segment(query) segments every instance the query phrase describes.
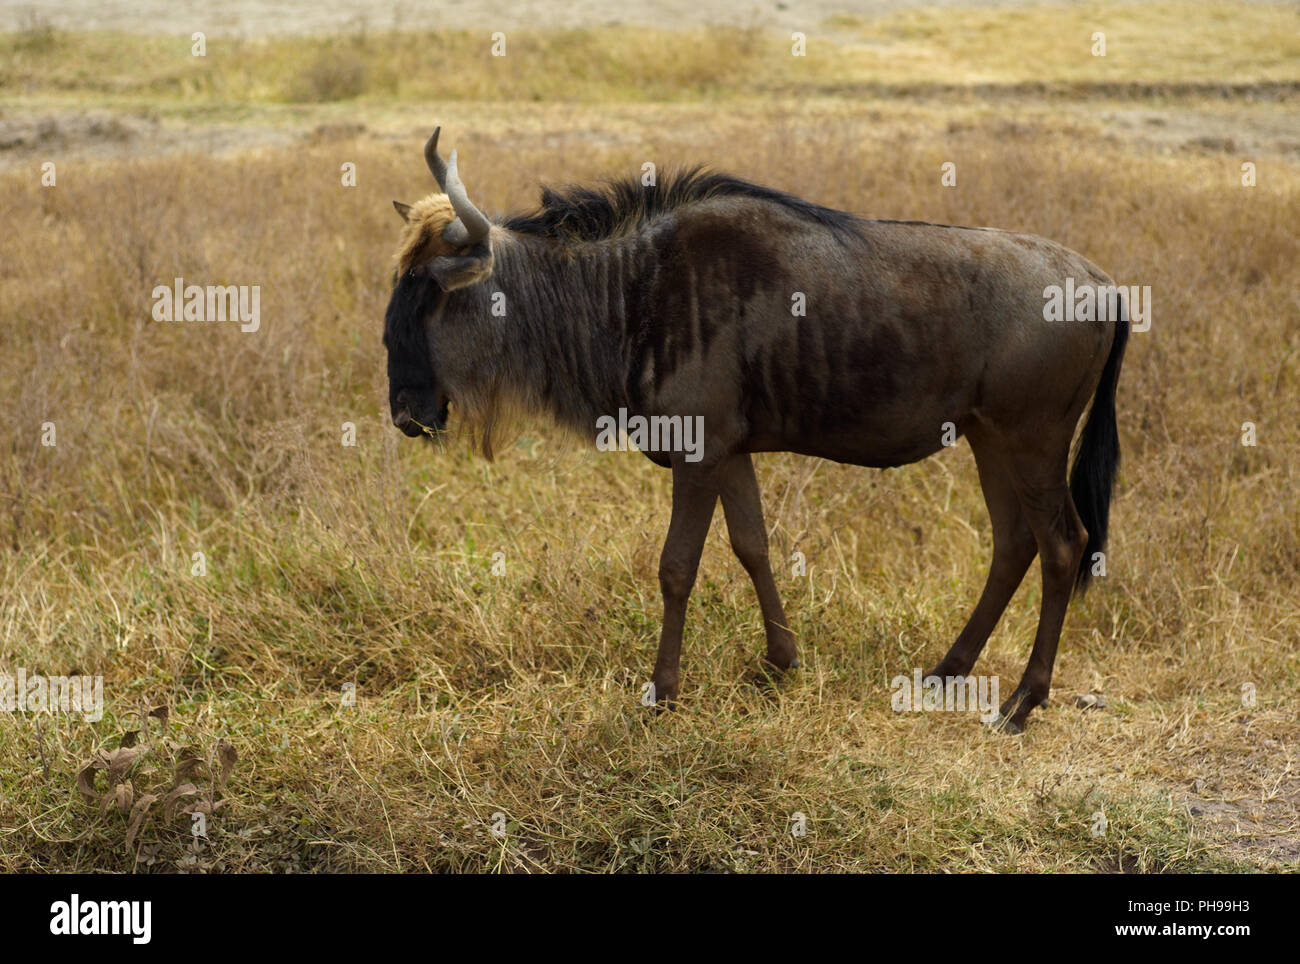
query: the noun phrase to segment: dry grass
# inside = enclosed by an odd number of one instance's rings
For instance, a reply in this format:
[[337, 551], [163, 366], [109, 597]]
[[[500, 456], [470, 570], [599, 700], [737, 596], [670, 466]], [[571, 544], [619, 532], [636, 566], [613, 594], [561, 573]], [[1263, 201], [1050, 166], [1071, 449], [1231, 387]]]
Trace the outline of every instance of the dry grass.
[[[547, 124], [603, 128], [607, 112], [540, 106], [536, 126], [497, 138], [458, 136], [471, 189], [491, 208], [530, 204], [537, 178], [590, 178], [655, 160], [699, 160], [871, 215], [996, 225], [1048, 235], [1086, 253], [1122, 282], [1153, 286], [1154, 328], [1134, 337], [1119, 391], [1125, 463], [1114, 513], [1110, 573], [1069, 613], [1050, 709], [1035, 714], [1024, 738], [991, 737], [970, 715], [891, 713], [888, 680], [941, 656], [973, 605], [989, 556], [989, 530], [968, 448], [884, 474], [778, 455], [759, 460], [777, 560], [805, 553], [809, 575], [777, 574], [802, 650], [802, 670], [771, 694], [746, 684], [762, 635], [753, 595], [716, 519], [687, 623], [682, 710], [656, 717], [638, 706], [658, 634], [657, 554], [668, 516], [667, 476], [636, 455], [572, 450], [539, 424], [492, 465], [456, 445], [437, 455], [387, 426], [381, 320], [398, 221], [387, 203], [428, 189], [417, 142], [393, 144], [369, 136], [217, 158], [195, 156], [61, 165], [57, 189], [42, 189], [28, 168], [0, 173], [0, 378], [8, 414], [0, 457], [0, 668], [104, 675], [108, 715], [96, 725], [61, 716], [0, 718], [0, 869], [609, 870], [1203, 870], [1296, 867], [1300, 494], [1300, 164], [1262, 158], [1259, 187], [1240, 187], [1237, 156], [1193, 151], [1162, 156], [1066, 126], [1008, 124], [968, 110], [951, 130], [892, 124], [855, 105], [773, 102], [702, 119], [698, 109], [660, 107], [652, 146], [544, 134]], [[128, 850], [126, 814], [100, 814], [74, 792], [76, 770], [159, 703], [171, 709], [150, 735], [207, 750], [226, 738], [240, 754], [206, 841], [194, 850], [182, 819], [149, 818]], [[262, 285], [262, 329], [254, 334], [151, 322], [151, 289], [179, 275], [193, 281]], [[979, 666], [1013, 686], [1034, 628], [1038, 591], [1032, 570]], [[1084, 713], [1070, 704], [1079, 692], [1103, 693], [1108, 708]], [[938, 162], [958, 160], [959, 189], [939, 187]], [[360, 187], [339, 187], [341, 161], [357, 162]], [[1251, 812], [1204, 823], [1188, 808]], [[1259, 425], [1259, 446], [1238, 444], [1245, 420]], [[43, 421], [57, 423], [57, 446], [39, 444]], [[808, 836], [790, 836], [793, 813], [808, 815]], [[357, 446], [340, 445], [342, 422], [357, 424]], [[207, 576], [189, 574], [194, 551], [207, 554]], [[357, 708], [340, 706], [344, 684], [356, 684]], [[1258, 705], [1242, 706], [1242, 683], [1256, 685]], [[1108, 818], [1105, 837], [1089, 833], [1097, 811]]]
[[[907, 10], [876, 20], [859, 22], [847, 17], [834, 18], [831, 25], [843, 27], [858, 68], [873, 81], [942, 80], [949, 83], [1158, 82], [1169, 81], [1226, 83], [1271, 80], [1295, 81], [1295, 63], [1300, 54], [1300, 11], [1292, 4], [1160, 1], [1150, 3], [1076, 2], [993, 8]], [[1105, 57], [1092, 55], [1094, 33], [1105, 34]]]
[[[1056, 3], [983, 9], [908, 10], [867, 21], [841, 16], [807, 28], [805, 56], [794, 57], [790, 35], [734, 27], [655, 31], [629, 26], [535, 32], [506, 30], [505, 56], [494, 56], [487, 31], [359, 31], [323, 37], [208, 38], [205, 56], [193, 57], [190, 37], [63, 32], [36, 21], [26, 31], [0, 36], [0, 93], [12, 97], [142, 104], [159, 107], [265, 103], [482, 101], [673, 102], [870, 85], [1017, 83], [1107, 84], [1236, 83], [1296, 80], [1294, 65], [1300, 54], [1300, 17], [1294, 5], [1207, 0], [1159, 0], [1147, 3]], [[1093, 33], [1106, 34], [1105, 57], [1093, 56]]]

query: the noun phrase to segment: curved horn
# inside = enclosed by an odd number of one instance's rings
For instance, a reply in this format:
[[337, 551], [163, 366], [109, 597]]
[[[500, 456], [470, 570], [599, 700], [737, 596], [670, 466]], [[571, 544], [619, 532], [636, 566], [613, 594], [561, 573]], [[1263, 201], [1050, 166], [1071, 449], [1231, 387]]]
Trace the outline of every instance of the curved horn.
[[453, 151], [447, 166], [445, 191], [458, 217], [443, 232], [442, 237], [444, 241], [457, 247], [473, 245], [485, 239], [488, 235], [492, 223], [470, 202], [465, 188], [459, 177], [457, 165], [457, 153]]
[[426, 143], [424, 150], [426, 162], [440, 189], [446, 192], [446, 185], [447, 165], [438, 154], [437, 145], [441, 128], [438, 126]]

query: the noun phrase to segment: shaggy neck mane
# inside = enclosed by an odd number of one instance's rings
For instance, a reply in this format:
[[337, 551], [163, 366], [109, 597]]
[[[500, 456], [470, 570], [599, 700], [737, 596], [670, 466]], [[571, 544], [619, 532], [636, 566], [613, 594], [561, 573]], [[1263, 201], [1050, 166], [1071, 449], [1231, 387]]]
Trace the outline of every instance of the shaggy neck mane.
[[625, 236], [651, 221], [658, 215], [704, 200], [717, 197], [747, 197], [778, 204], [839, 234], [854, 233], [861, 222], [855, 215], [818, 205], [787, 193], [758, 185], [724, 173], [710, 171], [699, 166], [681, 171], [666, 172], [650, 185], [643, 185], [636, 175], [604, 182], [598, 187], [572, 185], [557, 189], [544, 186], [539, 209], [532, 213], [513, 215], [503, 221], [502, 226], [513, 232], [564, 241], [595, 241]]
[[[574, 259], [565, 248], [522, 233], [496, 246], [493, 281], [453, 294], [474, 304], [473, 314], [498, 327], [482, 370], [491, 372], [491, 393], [476, 405], [478, 425], [499, 425], [505, 434], [521, 412], [546, 412], [565, 427], [584, 435], [594, 431], [596, 418], [626, 404], [627, 358], [624, 353], [630, 315], [622, 286], [616, 281], [637, 275], [635, 242], [613, 242]], [[497, 291], [508, 293], [508, 314], [505, 319], [492, 318], [492, 297]]]

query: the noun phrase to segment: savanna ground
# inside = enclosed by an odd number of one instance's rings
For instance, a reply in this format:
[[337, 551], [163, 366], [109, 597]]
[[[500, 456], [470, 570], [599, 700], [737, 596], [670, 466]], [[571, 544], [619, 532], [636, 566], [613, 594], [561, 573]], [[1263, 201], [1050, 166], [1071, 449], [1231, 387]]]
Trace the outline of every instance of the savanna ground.
[[[1294, 5], [1165, 2], [830, 15], [807, 23], [808, 57], [792, 58], [788, 31], [770, 26], [511, 30], [503, 59], [476, 26], [394, 34], [359, 25], [334, 36], [239, 38], [214, 30], [202, 59], [181, 35], [94, 32], [31, 18], [0, 42], [0, 398], [0, 671], [104, 676], [105, 717], [0, 716], [0, 870], [1236, 871], [1300, 866], [1300, 770], [1297, 759], [1300, 514], [1300, 42]], [[1070, 609], [1051, 699], [1020, 738], [989, 733], [971, 713], [893, 713], [888, 682], [943, 655], [975, 603], [991, 553], [988, 521], [967, 446], [885, 473], [776, 454], [758, 460], [779, 580], [801, 648], [802, 669], [771, 692], [748, 683], [763, 640], [757, 606], [717, 514], [688, 616], [681, 710], [658, 716], [639, 705], [659, 632], [657, 558], [669, 511], [668, 476], [637, 455], [577, 449], [537, 422], [491, 465], [457, 441], [441, 453], [401, 437], [388, 422], [381, 325], [398, 222], [389, 204], [432, 189], [419, 149], [435, 121], [459, 153], [472, 196], [489, 211], [530, 206], [540, 181], [585, 180], [656, 164], [703, 162], [865, 215], [996, 226], [1046, 235], [1085, 253], [1122, 283], [1152, 286], [1153, 325], [1132, 337], [1118, 396], [1124, 455], [1106, 576]], [[261, 330], [153, 322], [151, 290], [179, 275], [192, 283], [261, 285]], [[978, 665], [1010, 691], [1026, 660], [1040, 596], [1033, 568]], [[78, 771], [124, 737], [135, 751], [78, 793]], [[182, 808], [212, 809], [201, 841]], [[1106, 32], [1106, 57], [1091, 56], [1092, 32]], [[41, 187], [43, 162], [56, 164], [56, 186]], [[956, 187], [939, 183], [945, 161], [956, 164]], [[357, 186], [341, 185], [343, 163], [356, 164]]]

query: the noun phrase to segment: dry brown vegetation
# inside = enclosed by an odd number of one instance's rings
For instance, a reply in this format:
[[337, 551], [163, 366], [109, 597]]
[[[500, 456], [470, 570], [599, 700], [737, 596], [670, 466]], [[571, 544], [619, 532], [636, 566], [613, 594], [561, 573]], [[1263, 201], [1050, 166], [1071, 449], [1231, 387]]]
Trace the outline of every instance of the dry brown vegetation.
[[[34, 162], [0, 173], [0, 377], [6, 413], [0, 458], [0, 670], [104, 675], [105, 720], [0, 715], [0, 870], [1217, 870], [1297, 867], [1300, 521], [1300, 164], [1285, 151], [1246, 156], [1220, 145], [1179, 147], [1109, 137], [1099, 113], [1014, 100], [997, 109], [932, 101], [906, 105], [829, 97], [621, 107], [453, 103], [438, 113], [473, 194], [488, 210], [529, 206], [539, 180], [589, 179], [655, 162], [701, 161], [865, 215], [999, 226], [1049, 236], [1085, 253], [1122, 283], [1152, 286], [1155, 322], [1132, 340], [1118, 394], [1124, 455], [1107, 576], [1070, 609], [1050, 708], [1035, 714], [1023, 738], [990, 735], [972, 715], [890, 712], [888, 680], [941, 656], [973, 606], [990, 556], [989, 527], [965, 444], [915, 466], [881, 473], [781, 455], [759, 460], [780, 583], [802, 650], [802, 670], [770, 693], [746, 682], [763, 640], [754, 596], [716, 518], [688, 618], [681, 711], [655, 716], [638, 705], [658, 632], [657, 554], [668, 516], [668, 477], [637, 455], [575, 450], [539, 422], [491, 465], [457, 444], [438, 454], [388, 425], [381, 322], [398, 222], [389, 204], [430, 190], [420, 153], [424, 108], [371, 131], [219, 156], [193, 155], [60, 162], [57, 187], [42, 189]], [[77, 772], [148, 721], [152, 745], [205, 754], [226, 739], [239, 756], [199, 846], [175, 812], [143, 822], [77, 794]], [[262, 285], [261, 331], [153, 322], [150, 292], [178, 275], [196, 283]], [[1037, 615], [1035, 566], [979, 664], [1010, 687], [1022, 667]], [[135, 772], [135, 755], [116, 777], [163, 800], [172, 771]], [[939, 187], [942, 161], [958, 163], [958, 188]], [[1241, 161], [1259, 164], [1258, 187], [1241, 186]], [[359, 187], [340, 186], [342, 162], [357, 163]], [[1103, 695], [1104, 709], [1076, 709], [1078, 693]], [[808, 816], [807, 837], [790, 835], [792, 814]], [[42, 422], [56, 423], [57, 445], [41, 445]], [[356, 424], [356, 447], [341, 445], [341, 423]], [[1258, 445], [1240, 444], [1245, 421], [1257, 425]], [[207, 575], [191, 575], [193, 552], [206, 554]]]

